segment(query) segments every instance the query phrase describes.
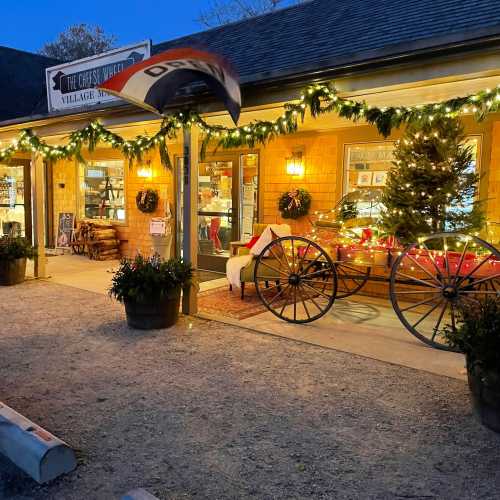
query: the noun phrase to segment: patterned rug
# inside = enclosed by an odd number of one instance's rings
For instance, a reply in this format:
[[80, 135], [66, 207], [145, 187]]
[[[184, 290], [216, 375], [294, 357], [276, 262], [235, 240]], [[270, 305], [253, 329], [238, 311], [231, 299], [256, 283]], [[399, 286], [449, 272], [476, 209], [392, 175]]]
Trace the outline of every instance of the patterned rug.
[[254, 284], [248, 283], [245, 288], [245, 297], [242, 301], [240, 297], [241, 289], [234, 289], [231, 293], [228, 286], [213, 289], [202, 292], [198, 295], [198, 305], [199, 311], [212, 315], [220, 315], [239, 320], [245, 319], [267, 311], [266, 307], [262, 303], [257, 295]]

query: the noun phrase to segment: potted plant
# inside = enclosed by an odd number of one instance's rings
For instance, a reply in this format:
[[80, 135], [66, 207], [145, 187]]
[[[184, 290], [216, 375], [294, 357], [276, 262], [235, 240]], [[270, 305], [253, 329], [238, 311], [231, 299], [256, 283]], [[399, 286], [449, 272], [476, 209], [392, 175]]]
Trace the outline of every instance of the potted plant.
[[14, 285], [23, 282], [25, 278], [27, 258], [32, 259], [35, 253], [31, 244], [24, 237], [17, 237], [5, 236], [0, 238], [0, 285]]
[[450, 328], [445, 331], [446, 340], [452, 346], [461, 350], [466, 356], [469, 388], [471, 392], [474, 407], [483, 424], [496, 432], [500, 432], [500, 299], [487, 296], [485, 299], [472, 301], [460, 311], [460, 321], [455, 331]]
[[179, 313], [181, 290], [191, 283], [193, 272], [191, 266], [180, 259], [171, 259], [164, 261], [157, 255], [148, 258], [138, 254], [133, 260], [126, 259], [122, 260], [118, 269], [114, 274], [109, 294], [125, 305], [128, 326], [139, 329], [153, 329], [168, 328], [177, 322]]

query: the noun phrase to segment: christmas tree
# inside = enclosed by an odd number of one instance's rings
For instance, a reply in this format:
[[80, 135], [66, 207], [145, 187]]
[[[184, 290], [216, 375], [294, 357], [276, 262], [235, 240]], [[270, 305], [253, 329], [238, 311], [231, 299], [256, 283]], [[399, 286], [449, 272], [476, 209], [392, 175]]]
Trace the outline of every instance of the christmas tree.
[[446, 231], [477, 232], [484, 223], [484, 216], [476, 196], [479, 178], [474, 169], [474, 155], [472, 147], [465, 143], [464, 129], [456, 118], [440, 118], [423, 124], [409, 126], [403, 138], [396, 143], [394, 165], [388, 175], [387, 183], [382, 200], [385, 207], [381, 216], [382, 227], [389, 234], [395, 235], [404, 242], [416, 241], [419, 236]]

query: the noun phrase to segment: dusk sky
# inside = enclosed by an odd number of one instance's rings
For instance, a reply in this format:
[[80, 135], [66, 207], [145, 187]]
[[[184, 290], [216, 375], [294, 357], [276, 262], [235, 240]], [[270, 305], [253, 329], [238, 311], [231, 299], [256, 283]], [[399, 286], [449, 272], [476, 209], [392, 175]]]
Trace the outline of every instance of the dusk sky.
[[118, 37], [117, 46], [140, 41], [150, 38], [156, 43], [201, 30], [203, 29], [196, 20], [200, 11], [208, 4], [207, 0], [123, 0], [119, 1], [99, 0], [87, 0], [83, 2], [63, 0], [3, 0], [2, 5], [2, 28], [0, 36], [0, 45], [36, 52], [40, 49], [45, 42], [54, 40], [59, 33], [71, 25], [79, 23], [98, 24], [109, 34], [114, 34]]

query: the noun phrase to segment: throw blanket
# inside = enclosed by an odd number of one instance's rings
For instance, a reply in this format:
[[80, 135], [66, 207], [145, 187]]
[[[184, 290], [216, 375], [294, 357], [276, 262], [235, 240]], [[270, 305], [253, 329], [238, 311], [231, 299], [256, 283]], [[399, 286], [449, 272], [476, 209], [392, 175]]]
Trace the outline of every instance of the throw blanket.
[[232, 257], [228, 259], [226, 266], [226, 273], [229, 283], [236, 288], [240, 288], [240, 284], [241, 270], [251, 263], [254, 257], [260, 254], [265, 247], [276, 237], [274, 236], [282, 237], [291, 236], [291, 229], [289, 225], [284, 224], [280, 225], [275, 224], [273, 225], [268, 225], [258, 240], [250, 250], [250, 254]]

